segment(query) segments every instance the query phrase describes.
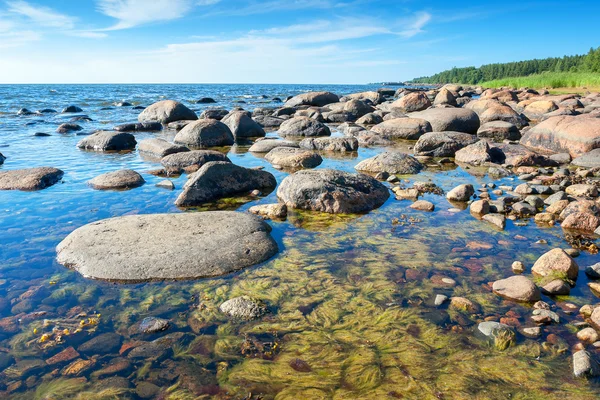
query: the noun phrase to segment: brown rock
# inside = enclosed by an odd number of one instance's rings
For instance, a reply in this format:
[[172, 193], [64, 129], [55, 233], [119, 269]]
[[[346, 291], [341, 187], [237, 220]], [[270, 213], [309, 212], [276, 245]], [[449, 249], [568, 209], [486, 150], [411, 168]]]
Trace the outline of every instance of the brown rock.
[[518, 275], [494, 282], [493, 287], [493, 292], [507, 299], [522, 302], [534, 302], [540, 300], [540, 293], [538, 288], [531, 280], [524, 276]]
[[576, 280], [579, 272], [579, 268], [576, 262], [563, 250], [559, 248], [555, 248], [544, 254], [537, 260], [532, 268], [532, 272], [536, 275], [545, 277], [548, 276], [558, 276], [556, 277], [564, 276], [571, 280]]

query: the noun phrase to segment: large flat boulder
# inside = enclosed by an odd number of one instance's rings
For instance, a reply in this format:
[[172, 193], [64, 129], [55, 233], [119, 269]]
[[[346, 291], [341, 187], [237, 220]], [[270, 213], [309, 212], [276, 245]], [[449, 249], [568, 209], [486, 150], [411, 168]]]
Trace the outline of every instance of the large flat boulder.
[[87, 182], [93, 188], [99, 190], [123, 190], [135, 188], [143, 185], [145, 181], [141, 175], [135, 171], [128, 169], [120, 170], [106, 173], [98, 176]]
[[392, 103], [392, 108], [398, 108], [406, 112], [415, 112], [425, 110], [431, 106], [431, 102], [429, 98], [425, 92], [418, 91], [407, 94], [401, 98]]
[[194, 151], [183, 152], [167, 155], [161, 159], [161, 163], [169, 173], [177, 173], [182, 171], [193, 172], [197, 171], [201, 167], [208, 162], [217, 161], [230, 162], [229, 158], [224, 154], [220, 152], [212, 150], [192, 150]]
[[188, 152], [189, 150], [186, 146], [171, 143], [163, 139], [157, 138], [150, 138], [140, 142], [138, 148], [139, 151], [153, 156], [162, 158], [168, 155], [177, 153], [182, 152]]
[[286, 140], [270, 139], [266, 139], [262, 140], [257, 140], [249, 149], [250, 152], [259, 153], [267, 153], [277, 147], [294, 147], [298, 148], [299, 144], [296, 142]]
[[173, 142], [185, 145], [200, 148], [227, 146], [233, 145], [235, 141], [232, 133], [228, 126], [218, 120], [210, 119], [200, 119], [189, 124], [179, 131], [175, 137]]
[[163, 100], [165, 101], [160, 101], [149, 106], [140, 113], [138, 117], [138, 122], [150, 122], [154, 121], [163, 124], [167, 124], [171, 122], [182, 120], [197, 120], [198, 118], [194, 112], [181, 103], [173, 100]]
[[371, 101], [375, 105], [376, 105], [382, 102], [384, 98], [383, 94], [375, 91], [366, 91], [368, 92], [363, 92], [350, 94], [343, 97], [340, 101], [358, 100], [363, 101], [367, 100]]
[[320, 169], [318, 170], [306, 170], [297, 172], [285, 178], [281, 183], [277, 192], [277, 197], [289, 208], [303, 209], [331, 213], [357, 213], [366, 212], [379, 207], [389, 198], [389, 191], [385, 186], [373, 178], [363, 174], [351, 174], [346, 172], [328, 169]]
[[300, 147], [311, 150], [329, 151], [338, 152], [350, 152], [357, 151], [359, 146], [358, 140], [353, 137], [320, 137], [318, 138], [307, 138], [302, 140], [299, 144]]
[[572, 164], [577, 166], [589, 168], [593, 168], [600, 167], [600, 147], [583, 154], [576, 158], [572, 160]]
[[331, 92], [326, 92], [311, 92], [305, 93], [295, 96], [290, 99], [285, 103], [285, 107], [295, 107], [304, 105], [322, 107], [332, 103], [336, 103], [339, 102], [339, 97]]
[[274, 188], [277, 183], [275, 177], [269, 172], [241, 167], [227, 162], [209, 162], [204, 165], [188, 179], [184, 186], [183, 191], [176, 200], [175, 204], [179, 206], [186, 207], [194, 206], [224, 198], [246, 193], [256, 189], [267, 189]]
[[409, 117], [414, 118], [419, 118], [428, 121], [431, 125], [433, 132], [455, 131], [476, 134], [480, 126], [480, 120], [477, 114], [472, 110], [461, 108], [431, 108], [426, 110], [409, 114]]
[[417, 142], [414, 147], [415, 154], [424, 156], [445, 157], [453, 157], [457, 151], [465, 147], [478, 141], [477, 137], [467, 133], [457, 132], [430, 132], [422, 135]]
[[430, 123], [424, 119], [414, 118], [395, 118], [383, 122], [371, 128], [371, 131], [376, 133], [382, 137], [388, 139], [394, 139], [417, 140], [424, 134], [432, 131], [432, 127]]
[[36, 168], [20, 169], [16, 170], [0, 171], [0, 190], [14, 190], [29, 191], [40, 190], [53, 185], [61, 180], [64, 174], [62, 170], [50, 167], [38, 167]]
[[555, 116], [547, 119], [526, 132], [521, 139], [520, 143], [534, 150], [545, 153], [568, 153], [573, 157], [577, 157], [596, 148], [600, 148], [600, 124], [598, 120], [594, 118], [587, 118], [576, 116]]
[[58, 262], [81, 273], [84, 277], [123, 282], [132, 282], [196, 278], [220, 276], [264, 261], [276, 254], [278, 250], [277, 244], [270, 235], [270, 227], [257, 216], [245, 213], [219, 211], [194, 213], [137, 215], [106, 219], [80, 227], [67, 236], [57, 247], [57, 258]]
[[323, 160], [320, 155], [311, 150], [289, 147], [276, 147], [265, 155], [265, 159], [277, 168], [288, 168], [293, 169], [310, 168], [314, 168], [320, 165]]
[[416, 174], [420, 172], [424, 167], [418, 160], [407, 154], [393, 151], [389, 151], [378, 154], [371, 158], [362, 161], [355, 166], [355, 170], [373, 173], [385, 172], [391, 174], [397, 174], [401, 175]]
[[81, 140], [76, 146], [82, 149], [96, 151], [114, 151], [131, 150], [135, 148], [137, 142], [134, 136], [130, 133], [109, 131], [99, 131]]

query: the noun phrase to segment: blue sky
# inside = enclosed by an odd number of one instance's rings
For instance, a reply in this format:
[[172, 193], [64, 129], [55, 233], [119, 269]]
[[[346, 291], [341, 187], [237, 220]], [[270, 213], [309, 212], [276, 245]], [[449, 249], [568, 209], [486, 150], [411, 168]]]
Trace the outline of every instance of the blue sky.
[[582, 53], [600, 45], [600, 1], [506, 1], [330, 0], [0, 0], [0, 83], [360, 83], [407, 80], [453, 67]]

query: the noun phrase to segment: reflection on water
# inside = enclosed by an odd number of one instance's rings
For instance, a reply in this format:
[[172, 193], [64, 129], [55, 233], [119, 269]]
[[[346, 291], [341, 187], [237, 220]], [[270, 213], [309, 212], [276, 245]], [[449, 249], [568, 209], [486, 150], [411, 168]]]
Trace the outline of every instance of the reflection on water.
[[[533, 340], [517, 334], [515, 344], [502, 351], [477, 332], [477, 324], [484, 320], [504, 321], [521, 327], [530, 326], [531, 308], [503, 300], [491, 293], [490, 282], [511, 275], [511, 263], [517, 259], [530, 267], [541, 254], [554, 247], [568, 247], [560, 227], [539, 229], [533, 222], [521, 227], [508, 220], [506, 231], [499, 231], [465, 212], [449, 212], [451, 206], [442, 195], [428, 194], [423, 197], [436, 205], [436, 212], [427, 214], [407, 208], [412, 202], [390, 199], [383, 207], [365, 215], [330, 215], [292, 210], [286, 222], [269, 221], [282, 252], [272, 260], [230, 276], [197, 281], [119, 285], [87, 280], [55, 263], [55, 246], [69, 233], [83, 224], [105, 218], [139, 213], [182, 212], [173, 204], [188, 176], [171, 177], [177, 190], [169, 191], [153, 186], [163, 178], [145, 173], [161, 165], [136, 153], [105, 154], [80, 151], [75, 145], [81, 136], [53, 133], [65, 115], [17, 117], [12, 113], [24, 106], [31, 110], [77, 104], [95, 121], [82, 123], [86, 132], [136, 120], [137, 111], [110, 105], [119, 100], [145, 105], [164, 97], [188, 100], [211, 96], [227, 109], [238, 96], [248, 95], [246, 108], [265, 105], [256, 96], [283, 97], [312, 87], [258, 86], [0, 86], [0, 111], [5, 113], [0, 122], [0, 143], [7, 158], [2, 170], [47, 165], [65, 170], [64, 182], [39, 192], [1, 192], [0, 337], [0, 387], [16, 399], [109, 398], [336, 399], [381, 398], [465, 399], [547, 398], [592, 399], [600, 393], [597, 383], [571, 378], [570, 349], [576, 342], [572, 323], [582, 320], [568, 305], [580, 306], [595, 302], [583, 273], [569, 297], [543, 300], [556, 305], [562, 323], [545, 326], [541, 337]], [[85, 183], [100, 173], [128, 167], [143, 173], [146, 185], [126, 192], [95, 192]], [[406, 179], [434, 182], [446, 192], [459, 183], [485, 184], [492, 180], [470, 170], [443, 166]], [[243, 294], [264, 302], [270, 312], [252, 323], [228, 319], [217, 308], [223, 301]], [[287, 174], [246, 150], [248, 146], [234, 146], [227, 154], [234, 163], [250, 167], [263, 167], [275, 175], [279, 183]], [[324, 154], [322, 167], [352, 171], [355, 164], [380, 152], [381, 148], [360, 149], [358, 153], [345, 156]], [[252, 205], [277, 201], [273, 191], [264, 197], [229, 200], [187, 212], [218, 208], [246, 210]], [[147, 316], [169, 319], [170, 329], [156, 334], [140, 334], [134, 327]], [[465, 298], [473, 302], [471, 311], [446, 304], [437, 308], [433, 302], [436, 294]], [[151, 137], [173, 138], [170, 132], [136, 134], [137, 141]], [[369, 87], [332, 87], [339, 95], [363, 90]], [[593, 256], [585, 252], [576, 260], [583, 266], [594, 263]], [[52, 133], [51, 137], [32, 137], [37, 131]], [[513, 185], [517, 182], [507, 179], [495, 183]]]

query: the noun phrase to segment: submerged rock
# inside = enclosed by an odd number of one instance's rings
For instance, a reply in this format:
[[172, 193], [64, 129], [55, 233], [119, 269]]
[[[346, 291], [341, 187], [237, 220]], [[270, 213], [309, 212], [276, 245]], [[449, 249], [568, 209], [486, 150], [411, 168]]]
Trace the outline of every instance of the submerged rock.
[[140, 132], [144, 131], [147, 132], [158, 131], [162, 130], [163, 126], [160, 122], [142, 122], [140, 123], [129, 123], [118, 125], [113, 128], [114, 131], [123, 132]]
[[175, 204], [182, 207], [187, 207], [194, 206], [224, 198], [246, 193], [256, 189], [267, 189], [274, 188], [277, 183], [274, 176], [269, 172], [241, 167], [228, 162], [208, 162], [202, 166], [199, 170], [189, 177], [183, 188], [183, 191], [176, 200]]
[[80, 125], [72, 123], [63, 123], [57, 128], [56, 132], [59, 133], [67, 133], [79, 131], [83, 130], [83, 129]]
[[143, 185], [145, 181], [141, 175], [135, 171], [126, 169], [117, 171], [105, 173], [94, 178], [88, 182], [91, 187], [98, 190], [105, 190], [132, 189]]
[[300, 171], [287, 177], [281, 182], [277, 192], [278, 198], [290, 208], [304, 209], [332, 213], [357, 213], [369, 211], [382, 205], [389, 197], [389, 191], [385, 186], [370, 176], [359, 174], [352, 174], [335, 170], [324, 169]]
[[134, 215], [103, 220], [86, 225], [75, 230], [57, 246], [57, 258], [58, 262], [79, 272], [86, 277], [115, 281], [132, 282], [172, 279], [191, 279], [223, 275], [264, 261], [278, 252], [278, 246], [269, 233], [271, 229], [260, 217], [245, 213], [219, 211], [198, 213]]
[[85, 342], [78, 347], [78, 351], [82, 353], [91, 355], [98, 354], [104, 354], [113, 353], [117, 352], [120, 347], [122, 338], [121, 336], [115, 333], [103, 333]]
[[136, 325], [136, 330], [142, 333], [147, 334], [160, 332], [165, 330], [170, 327], [170, 322], [166, 319], [154, 317], [145, 317], [140, 323]]
[[242, 296], [228, 300], [221, 304], [219, 308], [222, 312], [232, 317], [248, 320], [259, 318], [261, 316], [266, 313], [266, 308], [254, 300], [247, 296]]
[[52, 186], [61, 180], [64, 174], [62, 170], [50, 167], [39, 167], [34, 168], [0, 171], [0, 190], [14, 190], [29, 191], [40, 190]]

